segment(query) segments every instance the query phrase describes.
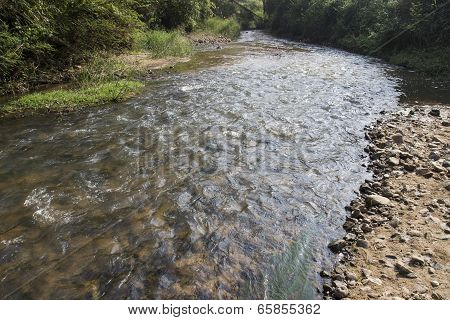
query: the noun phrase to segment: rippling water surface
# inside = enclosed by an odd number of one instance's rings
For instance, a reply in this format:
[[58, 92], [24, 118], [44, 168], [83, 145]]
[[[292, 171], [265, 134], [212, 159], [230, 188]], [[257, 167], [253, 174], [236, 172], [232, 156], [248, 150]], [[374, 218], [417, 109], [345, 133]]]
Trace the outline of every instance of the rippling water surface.
[[364, 167], [364, 127], [380, 117], [380, 112], [396, 109], [399, 97], [395, 81], [377, 61], [332, 49], [278, 40], [258, 32], [247, 32], [237, 42], [221, 50], [198, 54], [191, 62], [176, 67], [173, 73], [159, 75], [141, 96], [125, 103], [63, 116], [51, 116], [0, 123], [0, 294], [7, 298], [213, 298], [318, 297], [316, 271], [333, 261], [325, 249], [329, 240], [339, 235], [345, 216], [344, 208], [361, 182], [369, 176]]

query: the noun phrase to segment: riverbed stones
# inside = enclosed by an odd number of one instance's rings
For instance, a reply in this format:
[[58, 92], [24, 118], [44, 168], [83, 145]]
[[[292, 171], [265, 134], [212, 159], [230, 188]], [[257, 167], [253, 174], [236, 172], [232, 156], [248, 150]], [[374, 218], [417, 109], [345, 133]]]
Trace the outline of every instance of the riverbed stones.
[[[409, 119], [404, 116], [395, 116], [387, 122], [379, 121], [376, 126], [369, 127], [366, 137], [371, 142], [365, 150], [369, 153], [371, 162], [368, 167], [373, 173], [373, 178], [359, 187], [360, 196], [352, 201], [346, 209], [350, 215], [343, 226], [347, 233], [342, 239], [348, 243], [339, 253], [339, 265], [349, 268], [344, 272], [345, 280], [341, 276], [333, 278], [346, 284], [346, 289], [341, 285], [333, 287], [327, 296], [336, 299], [341, 298], [340, 290], [344, 291], [346, 298], [355, 299], [380, 298], [419, 299], [446, 298], [442, 295], [443, 285], [437, 286], [450, 270], [442, 260], [446, 255], [446, 241], [450, 239], [450, 224], [448, 218], [450, 203], [446, 199], [450, 190], [448, 148], [448, 132], [432, 130], [438, 125], [441, 131], [443, 127], [441, 120], [429, 115], [430, 107], [413, 107], [414, 111]], [[372, 269], [373, 273], [358, 275], [358, 279], [347, 275], [347, 271], [360, 269], [364, 267]], [[440, 117], [445, 120], [450, 112], [446, 106], [440, 106]], [[437, 192], [429, 187], [440, 189], [437, 196], [430, 192]], [[403, 294], [400, 288], [404, 288]]]
[[355, 241], [357, 238], [356, 234], [351, 233], [347, 233], [344, 238], [344, 240], [349, 241]]
[[323, 291], [324, 293], [328, 293], [333, 292], [333, 288], [330, 284], [326, 283], [324, 283], [323, 286]]

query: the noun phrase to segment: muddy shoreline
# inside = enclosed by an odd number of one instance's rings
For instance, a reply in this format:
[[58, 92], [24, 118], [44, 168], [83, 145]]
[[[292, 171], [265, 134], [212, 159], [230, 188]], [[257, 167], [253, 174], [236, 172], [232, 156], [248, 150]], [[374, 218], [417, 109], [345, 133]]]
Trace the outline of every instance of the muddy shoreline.
[[348, 215], [343, 227], [346, 232], [345, 236], [330, 243], [328, 248], [338, 256], [334, 270], [323, 270], [320, 274], [324, 280], [323, 291], [323, 299], [416, 299], [425, 300], [450, 298], [450, 273], [448, 241], [450, 237], [449, 203], [449, 155], [448, 151], [450, 132], [448, 119], [450, 107], [442, 105], [432, 106], [408, 106], [384, 119], [378, 121], [374, 126], [367, 128], [366, 137], [371, 143], [365, 150], [370, 156], [369, 168], [374, 174], [372, 180], [361, 185], [358, 197], [346, 208]]

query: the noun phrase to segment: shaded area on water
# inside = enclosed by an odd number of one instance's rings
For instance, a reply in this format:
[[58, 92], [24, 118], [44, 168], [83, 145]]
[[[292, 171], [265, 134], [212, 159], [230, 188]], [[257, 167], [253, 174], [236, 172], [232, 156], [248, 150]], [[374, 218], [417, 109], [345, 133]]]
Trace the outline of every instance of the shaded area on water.
[[[277, 297], [284, 289], [288, 298], [302, 297], [301, 289], [285, 287], [288, 282], [303, 286], [307, 278], [307, 295], [315, 297], [315, 271], [332, 262], [325, 247], [331, 238], [337, 237], [345, 217], [344, 208], [362, 181], [370, 176], [363, 167], [364, 127], [379, 117], [380, 111], [395, 109], [399, 98], [396, 82], [377, 61], [331, 49], [278, 40], [259, 32], [247, 32], [238, 42], [221, 51], [202, 53], [190, 63], [178, 66], [174, 74], [162, 75], [143, 95], [128, 102], [80, 114], [20, 120], [1, 124], [0, 160], [0, 293], [16, 298], [196, 298]], [[282, 267], [276, 257], [284, 257], [286, 268]], [[301, 280], [289, 278], [292, 274], [301, 275]], [[286, 278], [277, 277], [280, 267]]]
[[399, 78], [399, 90], [403, 93], [400, 101], [403, 103], [412, 104], [427, 104], [431, 105], [436, 104], [450, 104], [450, 77], [444, 78], [437, 78], [427, 77], [419, 73], [399, 68], [395, 68], [390, 72]]

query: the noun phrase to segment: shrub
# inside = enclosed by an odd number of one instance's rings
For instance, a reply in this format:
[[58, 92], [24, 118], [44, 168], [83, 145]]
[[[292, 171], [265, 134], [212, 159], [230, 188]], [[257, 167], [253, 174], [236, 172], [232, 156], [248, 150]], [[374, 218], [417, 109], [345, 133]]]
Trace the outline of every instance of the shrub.
[[240, 25], [233, 19], [223, 19], [215, 17], [216, 18], [211, 18], [205, 21], [197, 31], [208, 34], [219, 35], [227, 37], [231, 39], [234, 39], [238, 37], [240, 33]]
[[83, 1], [61, 0], [2, 0], [0, 4], [0, 86], [4, 92], [7, 84], [14, 82], [36, 83], [42, 81], [42, 77], [50, 70], [63, 70], [87, 59], [95, 50], [117, 51], [131, 46], [133, 32], [140, 24], [137, 13], [130, 9], [128, 4], [129, 0], [87, 0]]

